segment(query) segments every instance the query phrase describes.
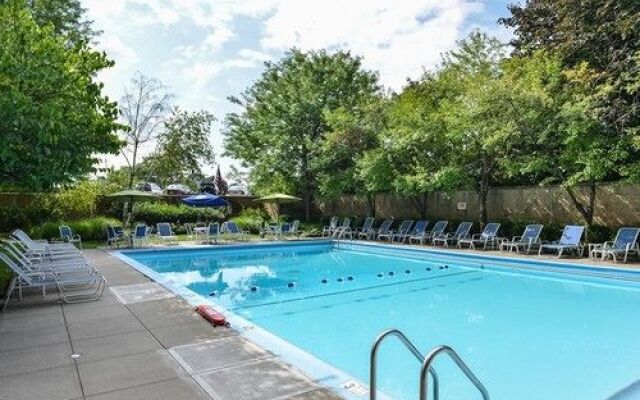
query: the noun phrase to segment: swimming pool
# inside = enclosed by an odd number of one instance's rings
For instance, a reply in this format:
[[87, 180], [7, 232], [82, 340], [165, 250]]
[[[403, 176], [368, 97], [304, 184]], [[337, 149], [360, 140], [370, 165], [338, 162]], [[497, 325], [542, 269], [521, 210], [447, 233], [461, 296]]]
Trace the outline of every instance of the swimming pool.
[[[395, 327], [402, 330], [424, 354], [437, 345], [447, 344], [458, 352], [489, 390], [492, 399], [606, 399], [638, 380], [640, 373], [640, 347], [638, 343], [640, 299], [640, 276], [637, 272], [594, 269], [586, 267], [465, 254], [448, 251], [425, 251], [396, 246], [320, 242], [188, 249], [122, 251], [121, 257], [158, 280], [197, 294], [192, 301], [207, 299], [366, 384], [368, 380], [370, 347], [374, 338], [386, 328]], [[380, 349], [379, 389], [392, 398], [413, 399], [417, 397], [419, 363], [397, 342], [391, 340]], [[443, 357], [434, 363], [441, 380], [441, 399], [479, 398], [475, 390], [450, 361]]]

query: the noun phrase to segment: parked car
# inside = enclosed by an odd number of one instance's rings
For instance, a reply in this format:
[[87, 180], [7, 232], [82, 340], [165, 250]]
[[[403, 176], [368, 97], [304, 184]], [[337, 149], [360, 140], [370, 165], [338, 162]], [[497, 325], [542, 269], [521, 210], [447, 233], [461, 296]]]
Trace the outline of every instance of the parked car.
[[249, 195], [248, 190], [246, 186], [240, 184], [234, 183], [233, 183], [229, 185], [227, 194], [232, 195]]
[[161, 194], [163, 193], [163, 189], [156, 183], [152, 182], [139, 182], [135, 187], [137, 190], [149, 192], [156, 194]]
[[192, 190], [187, 186], [183, 184], [169, 184], [165, 189], [165, 193], [171, 195], [188, 195], [192, 194]]

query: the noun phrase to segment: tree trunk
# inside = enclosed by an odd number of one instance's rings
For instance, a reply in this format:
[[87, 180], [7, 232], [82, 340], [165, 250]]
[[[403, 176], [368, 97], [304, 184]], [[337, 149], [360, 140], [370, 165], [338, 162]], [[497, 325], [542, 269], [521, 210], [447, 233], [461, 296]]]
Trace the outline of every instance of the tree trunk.
[[138, 141], [135, 141], [134, 144], [132, 156], [132, 160], [130, 170], [129, 183], [128, 188], [131, 189], [133, 188], [133, 183], [135, 178], [136, 168], [136, 163], [138, 147], [139, 144]]
[[480, 204], [479, 208], [481, 229], [484, 229], [484, 227], [488, 222], [487, 204], [487, 200], [489, 188], [489, 167], [487, 161], [483, 160], [482, 170], [481, 173], [481, 177], [477, 191], [479, 196]]
[[414, 196], [411, 197], [411, 200], [414, 206], [414, 207], [419, 214], [421, 219], [426, 219], [427, 213], [427, 196], [429, 196], [425, 193], [420, 195]]
[[308, 163], [308, 154], [304, 145], [302, 149], [301, 166], [301, 173], [303, 181], [303, 199], [305, 211], [305, 220], [309, 221], [311, 217], [312, 195], [312, 185], [310, 173]]
[[595, 210], [596, 198], [597, 190], [596, 181], [589, 182], [589, 188], [587, 202], [589, 204], [583, 204], [577, 197], [572, 187], [566, 187], [566, 190], [572, 203], [576, 209], [580, 214], [587, 226], [587, 229], [585, 235], [585, 239], [588, 240], [589, 232], [593, 225], [593, 221]]
[[376, 217], [376, 195], [371, 193], [367, 193], [367, 201], [369, 209], [369, 215], [374, 218]]

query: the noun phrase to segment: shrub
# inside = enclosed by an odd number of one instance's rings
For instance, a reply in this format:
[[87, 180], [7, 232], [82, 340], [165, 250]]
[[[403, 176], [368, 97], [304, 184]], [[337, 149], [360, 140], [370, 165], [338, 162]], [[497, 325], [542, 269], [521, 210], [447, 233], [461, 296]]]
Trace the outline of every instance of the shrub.
[[117, 190], [117, 186], [101, 181], [81, 181], [68, 188], [62, 189], [52, 194], [45, 197], [45, 206], [50, 212], [53, 218], [57, 220], [74, 220], [96, 216], [98, 201], [104, 196]]
[[106, 239], [106, 235], [105, 230], [107, 226], [112, 225], [117, 226], [122, 224], [119, 220], [103, 217], [96, 217], [92, 218], [87, 218], [74, 221], [50, 221], [31, 228], [29, 232], [34, 238], [45, 239], [59, 238], [59, 225], [69, 225], [73, 231], [81, 236], [83, 240], [87, 241], [92, 240], [101, 241]]
[[0, 207], [0, 232], [8, 232], [14, 229], [19, 228], [27, 229], [33, 225], [40, 224], [52, 218], [48, 210], [48, 209], [38, 204], [33, 204], [25, 207], [14, 206], [4, 207]]
[[163, 203], [142, 202], [134, 204], [134, 217], [135, 221], [145, 223], [152, 226], [160, 222], [168, 222], [174, 224], [178, 224], [202, 222], [219, 222], [224, 220], [224, 213], [218, 209], [208, 208], [201, 208], [191, 207], [184, 205], [176, 205]]
[[234, 222], [243, 230], [249, 231], [251, 233], [258, 234], [260, 231], [263, 223], [268, 220], [266, 213], [260, 209], [253, 209], [249, 208], [244, 210], [238, 215], [230, 219]]

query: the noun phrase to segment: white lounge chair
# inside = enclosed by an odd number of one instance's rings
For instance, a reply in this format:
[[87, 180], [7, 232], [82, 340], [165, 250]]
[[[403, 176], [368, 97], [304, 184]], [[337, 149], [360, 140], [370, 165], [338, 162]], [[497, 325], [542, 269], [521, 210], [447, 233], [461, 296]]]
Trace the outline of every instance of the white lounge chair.
[[542, 243], [539, 249], [538, 255], [542, 255], [543, 251], [549, 251], [556, 252], [559, 259], [565, 252], [575, 251], [578, 256], [583, 256], [584, 247], [581, 241], [585, 230], [584, 226], [567, 225], [564, 229], [560, 239], [554, 242]]
[[525, 254], [529, 254], [532, 248], [540, 245], [540, 235], [544, 225], [536, 224], [525, 226], [522, 236], [514, 236], [511, 240], [505, 241], [500, 244], [500, 251], [514, 251], [519, 254], [522, 250]]
[[177, 244], [178, 240], [177, 241], [177, 236], [175, 236], [173, 232], [170, 224], [165, 222], [166, 223], [157, 223], [156, 228], [156, 237], [160, 240], [166, 242], [170, 244]]
[[444, 233], [437, 236], [433, 237], [432, 241], [434, 246], [440, 244], [447, 247], [451, 244], [457, 244], [462, 239], [468, 238], [471, 229], [474, 223], [471, 222], [461, 222], [454, 233]]
[[620, 257], [624, 263], [627, 261], [629, 255], [636, 255], [640, 254], [640, 249], [637, 242], [640, 232], [640, 228], [628, 227], [624, 227], [619, 229], [613, 242], [606, 242], [602, 244], [592, 244], [590, 247], [589, 255], [591, 259], [600, 258], [604, 260], [611, 257], [616, 263]]
[[478, 233], [466, 238], [459, 240], [457, 244], [458, 248], [463, 248], [464, 245], [468, 245], [470, 249], [474, 249], [478, 246], [482, 246], [482, 249], [485, 250], [488, 248], [493, 248], [497, 247], [497, 243], [496, 238], [501, 225], [500, 223], [489, 223], [485, 225], [482, 233]]

